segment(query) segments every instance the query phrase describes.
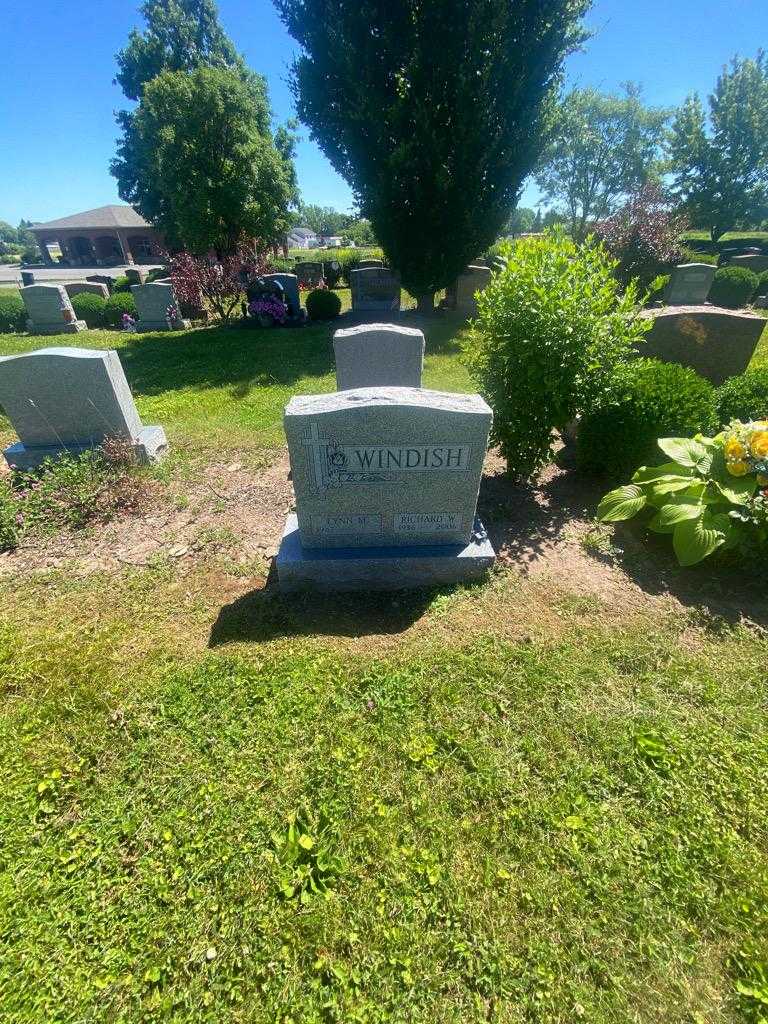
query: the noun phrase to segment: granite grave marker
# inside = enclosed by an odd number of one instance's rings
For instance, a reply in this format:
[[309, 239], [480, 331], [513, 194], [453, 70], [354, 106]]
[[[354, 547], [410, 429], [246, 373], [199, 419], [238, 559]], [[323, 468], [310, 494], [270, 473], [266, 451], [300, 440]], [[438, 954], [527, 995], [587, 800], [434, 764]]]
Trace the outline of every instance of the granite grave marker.
[[691, 306], [704, 304], [711, 287], [717, 269], [714, 265], [702, 263], [690, 263], [676, 266], [673, 270], [669, 282], [664, 291], [664, 303], [669, 306]]
[[373, 267], [350, 271], [350, 280], [352, 308], [356, 312], [386, 312], [399, 311], [401, 303], [401, 288], [400, 277], [388, 268], [377, 268]]
[[62, 285], [39, 284], [23, 287], [20, 291], [28, 317], [28, 330], [34, 334], [50, 334], [77, 333], [87, 329], [86, 321], [78, 320], [66, 291]]
[[135, 300], [139, 319], [135, 329], [140, 332], [182, 329], [189, 326], [189, 322], [181, 319], [173, 287], [170, 282], [155, 281], [151, 283], [131, 286], [131, 292]]
[[422, 330], [389, 324], [369, 324], [342, 329], [335, 332], [333, 340], [336, 365], [337, 389], [341, 391], [364, 387], [393, 386], [421, 388], [425, 342]]

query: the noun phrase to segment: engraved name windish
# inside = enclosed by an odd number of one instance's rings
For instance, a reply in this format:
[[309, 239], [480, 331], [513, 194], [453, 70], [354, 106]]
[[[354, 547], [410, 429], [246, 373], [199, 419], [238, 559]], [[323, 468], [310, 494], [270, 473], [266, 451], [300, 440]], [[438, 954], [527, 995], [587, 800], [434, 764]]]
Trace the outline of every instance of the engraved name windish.
[[472, 452], [472, 445], [381, 446], [341, 446], [331, 445], [327, 451], [328, 464], [332, 471], [343, 471], [354, 474], [358, 473], [440, 471], [462, 472], [468, 470]]

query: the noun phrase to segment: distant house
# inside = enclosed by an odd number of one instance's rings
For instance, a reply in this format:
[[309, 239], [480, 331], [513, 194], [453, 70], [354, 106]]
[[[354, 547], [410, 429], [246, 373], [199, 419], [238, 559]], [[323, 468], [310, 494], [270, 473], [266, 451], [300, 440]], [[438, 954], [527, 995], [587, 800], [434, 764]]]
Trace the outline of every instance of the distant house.
[[321, 247], [336, 248], [343, 246], [343, 236], [333, 236], [321, 235], [319, 240]]
[[161, 262], [166, 248], [164, 237], [141, 217], [132, 207], [125, 205], [108, 205], [49, 222], [34, 224], [30, 229], [36, 237], [46, 263], [51, 265], [54, 261], [51, 249], [58, 245], [65, 260], [72, 266], [112, 266], [124, 264], [148, 264]]
[[318, 248], [321, 243], [320, 239], [316, 233], [305, 227], [298, 227], [293, 229], [288, 233], [287, 240], [288, 247], [292, 249], [307, 249]]

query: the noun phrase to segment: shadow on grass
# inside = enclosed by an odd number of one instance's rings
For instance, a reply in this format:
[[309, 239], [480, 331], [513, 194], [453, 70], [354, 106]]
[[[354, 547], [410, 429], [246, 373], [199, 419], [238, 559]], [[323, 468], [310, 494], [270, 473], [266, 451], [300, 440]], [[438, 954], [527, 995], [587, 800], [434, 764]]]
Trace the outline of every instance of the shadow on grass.
[[264, 642], [276, 639], [324, 635], [331, 636], [361, 637], [372, 635], [398, 635], [410, 628], [425, 612], [434, 599], [436, 590], [332, 594], [323, 593], [283, 594], [279, 590], [276, 572], [273, 566], [265, 587], [248, 593], [221, 609], [210, 635], [209, 647], [213, 648], [234, 642]]

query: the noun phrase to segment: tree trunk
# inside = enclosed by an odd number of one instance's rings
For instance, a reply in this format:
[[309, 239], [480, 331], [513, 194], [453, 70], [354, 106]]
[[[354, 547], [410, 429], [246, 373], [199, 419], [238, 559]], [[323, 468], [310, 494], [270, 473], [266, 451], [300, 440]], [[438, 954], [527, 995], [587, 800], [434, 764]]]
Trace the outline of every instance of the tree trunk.
[[431, 315], [434, 311], [434, 304], [435, 292], [429, 292], [422, 295], [416, 296], [417, 306], [417, 313], [424, 315]]

